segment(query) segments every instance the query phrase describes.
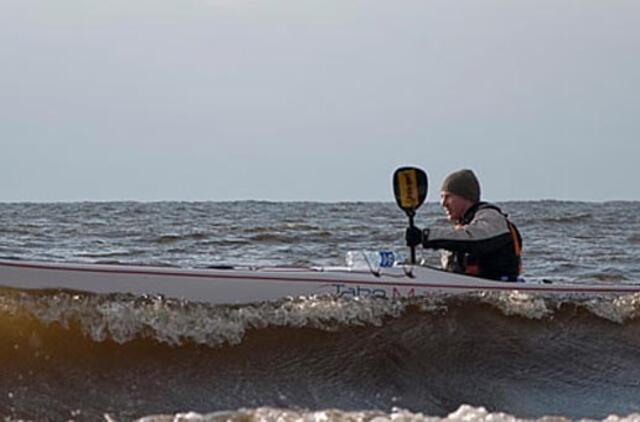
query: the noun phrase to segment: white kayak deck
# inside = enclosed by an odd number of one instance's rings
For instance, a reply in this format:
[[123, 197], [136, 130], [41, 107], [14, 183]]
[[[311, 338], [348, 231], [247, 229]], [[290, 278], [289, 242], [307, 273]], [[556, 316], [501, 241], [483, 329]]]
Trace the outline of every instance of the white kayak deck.
[[514, 290], [526, 292], [610, 294], [628, 294], [640, 292], [640, 284], [618, 284], [604, 283], [594, 284], [502, 282], [446, 272], [428, 267], [404, 265], [381, 269], [377, 275], [368, 270], [357, 271], [344, 267], [289, 268], [281, 267], [241, 268], [220, 269], [212, 268], [184, 268], [99, 264], [31, 262], [27, 261], [0, 259], [0, 286], [18, 289], [39, 289], [69, 290], [96, 293], [128, 293], [136, 295], [150, 294], [185, 300], [218, 304], [234, 304], [276, 300], [281, 298], [325, 294], [347, 297], [374, 297], [397, 298], [422, 296], [434, 293], [477, 291], [507, 291]]

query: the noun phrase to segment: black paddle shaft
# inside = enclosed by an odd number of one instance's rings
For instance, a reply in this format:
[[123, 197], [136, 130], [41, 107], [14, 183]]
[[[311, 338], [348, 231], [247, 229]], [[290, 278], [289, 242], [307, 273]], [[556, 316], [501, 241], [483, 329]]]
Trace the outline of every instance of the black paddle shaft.
[[[410, 261], [412, 265], [415, 265], [416, 261], [416, 248], [413, 244], [410, 248], [411, 254], [411, 261]], [[415, 227], [414, 222], [414, 217], [415, 213], [411, 215], [409, 215], [409, 225], [410, 229]]]

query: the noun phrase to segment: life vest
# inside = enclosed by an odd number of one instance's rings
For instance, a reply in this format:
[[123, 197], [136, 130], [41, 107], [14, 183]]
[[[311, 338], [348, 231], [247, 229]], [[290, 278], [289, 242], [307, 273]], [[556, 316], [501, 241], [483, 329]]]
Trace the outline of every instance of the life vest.
[[467, 253], [457, 255], [457, 260], [463, 271], [466, 274], [500, 280], [511, 281], [515, 281], [522, 272], [522, 262], [521, 258], [522, 246], [522, 238], [516, 226], [508, 218], [507, 214], [503, 213], [500, 208], [492, 204], [486, 203], [479, 203], [468, 211], [463, 218], [460, 224], [468, 224], [474, 219], [475, 215], [479, 210], [486, 209], [494, 209], [504, 216], [511, 236], [510, 249], [509, 254], [504, 248], [493, 253], [484, 255], [480, 254], [476, 255]]

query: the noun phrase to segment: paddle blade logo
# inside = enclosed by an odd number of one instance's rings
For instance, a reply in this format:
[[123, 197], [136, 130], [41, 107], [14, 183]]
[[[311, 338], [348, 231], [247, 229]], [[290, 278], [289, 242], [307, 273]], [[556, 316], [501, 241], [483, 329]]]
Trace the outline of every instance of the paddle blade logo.
[[418, 199], [417, 180], [416, 172], [412, 170], [407, 170], [400, 172], [399, 176], [400, 182], [399, 186], [400, 188], [400, 202], [402, 208], [416, 208], [419, 203]]

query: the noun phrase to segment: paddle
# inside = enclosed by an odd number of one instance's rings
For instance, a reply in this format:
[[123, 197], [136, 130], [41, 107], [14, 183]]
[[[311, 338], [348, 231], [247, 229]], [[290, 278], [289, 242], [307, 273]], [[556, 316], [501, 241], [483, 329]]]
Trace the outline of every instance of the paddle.
[[[403, 209], [409, 218], [409, 226], [414, 228], [414, 218], [416, 210], [420, 207], [426, 198], [428, 186], [428, 179], [426, 174], [423, 170], [413, 167], [401, 167], [396, 170], [393, 175], [393, 185], [395, 198], [400, 208]], [[415, 246], [411, 246], [411, 264], [416, 264], [416, 259]]]

